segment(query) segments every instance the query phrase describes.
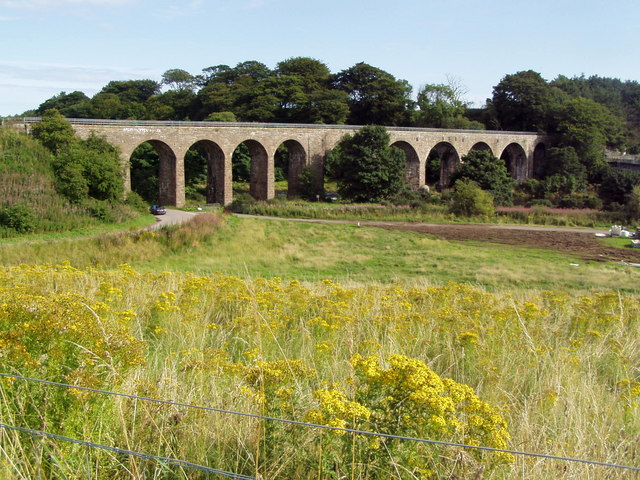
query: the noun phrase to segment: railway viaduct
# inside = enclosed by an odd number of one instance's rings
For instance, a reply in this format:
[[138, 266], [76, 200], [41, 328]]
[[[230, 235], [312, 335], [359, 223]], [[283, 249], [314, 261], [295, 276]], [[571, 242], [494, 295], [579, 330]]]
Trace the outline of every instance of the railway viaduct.
[[[309, 166], [322, 178], [324, 162], [328, 154], [346, 134], [352, 134], [358, 130], [359, 126], [201, 122], [76, 119], [68, 119], [79, 136], [85, 138], [92, 134], [102, 137], [120, 149], [125, 175], [125, 185], [128, 191], [131, 187], [129, 162], [132, 154], [137, 147], [146, 142], [152, 145], [159, 154], [159, 202], [168, 205], [183, 206], [185, 202], [185, 178], [184, 159], [188, 150], [195, 147], [203, 154], [208, 164], [207, 202], [226, 205], [232, 202], [232, 153], [243, 142], [248, 148], [252, 158], [250, 192], [255, 199], [266, 200], [274, 197], [274, 155], [279, 146], [284, 144], [289, 153], [288, 194], [294, 196], [300, 189], [300, 174], [305, 166]], [[430, 129], [387, 127], [392, 144], [404, 151], [407, 159], [406, 180], [411, 187], [417, 189], [430, 182], [426, 175], [427, 158], [434, 152], [440, 159], [440, 187], [445, 186], [463, 157], [473, 149], [488, 150], [506, 164], [511, 176], [518, 181], [530, 178], [544, 161], [547, 150], [551, 144], [549, 137], [533, 133], [496, 131]], [[41, 119], [27, 116], [14, 125], [29, 132], [31, 125]]]

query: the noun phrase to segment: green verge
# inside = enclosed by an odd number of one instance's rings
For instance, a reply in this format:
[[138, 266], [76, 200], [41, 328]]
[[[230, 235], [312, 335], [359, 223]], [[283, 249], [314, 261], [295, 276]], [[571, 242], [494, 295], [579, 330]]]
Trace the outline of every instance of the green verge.
[[612, 263], [592, 262], [588, 263], [559, 252], [477, 242], [450, 242], [419, 233], [395, 231], [347, 224], [316, 224], [290, 221], [226, 217], [205, 238], [194, 233], [186, 233], [187, 242], [180, 240], [180, 232], [188, 231], [187, 227], [156, 233], [126, 232], [65, 238], [33, 240], [4, 245], [0, 250], [0, 265], [35, 264], [69, 264], [79, 268], [110, 269], [126, 263], [143, 272], [192, 272], [199, 275], [219, 273], [246, 278], [264, 277], [313, 282], [328, 279], [347, 284], [388, 283], [397, 282], [441, 285], [450, 282], [464, 282], [495, 291], [540, 289], [580, 291], [610, 289], [636, 294], [640, 290], [638, 269]]
[[541, 289], [584, 290], [605, 288], [638, 293], [638, 270], [609, 263], [588, 263], [557, 252], [475, 242], [450, 242], [414, 232], [400, 232], [350, 225], [325, 225], [294, 222], [231, 218], [221, 230], [206, 244], [134, 263], [135, 268], [148, 271], [191, 271], [198, 274], [210, 274], [216, 272], [248, 278], [255, 277], [278, 277], [289, 280], [316, 281], [329, 278], [342, 283], [395, 282], [420, 282], [442, 284], [453, 281], [481, 285], [490, 290], [521, 289]]

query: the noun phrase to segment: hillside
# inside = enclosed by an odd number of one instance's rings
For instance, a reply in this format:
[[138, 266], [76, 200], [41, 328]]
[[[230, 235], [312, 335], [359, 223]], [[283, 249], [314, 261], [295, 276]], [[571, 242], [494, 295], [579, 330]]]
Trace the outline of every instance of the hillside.
[[81, 228], [96, 226], [100, 224], [122, 221], [136, 215], [131, 209], [93, 201], [80, 203], [72, 203], [56, 191], [54, 174], [52, 164], [54, 157], [40, 142], [8, 127], [0, 128], [0, 238], [14, 236], [20, 234], [70, 231]]

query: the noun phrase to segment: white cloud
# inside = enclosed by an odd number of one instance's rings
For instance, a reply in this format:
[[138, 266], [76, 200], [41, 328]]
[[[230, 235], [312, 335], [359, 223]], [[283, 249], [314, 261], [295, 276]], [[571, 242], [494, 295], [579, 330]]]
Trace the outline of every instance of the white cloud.
[[103, 6], [110, 7], [125, 6], [136, 2], [138, 0], [0, 0], [0, 7], [16, 9], [29, 9], [33, 10], [38, 9], [43, 9], [78, 5], [83, 7], [90, 6]]
[[108, 83], [113, 80], [156, 79], [161, 78], [161, 72], [149, 70], [132, 68], [106, 67], [87, 65], [61, 64], [28, 62], [6, 62], [0, 61], [0, 116], [18, 114], [30, 109], [36, 108], [45, 100], [63, 91], [69, 93], [77, 90], [91, 96], [98, 92]]
[[99, 89], [112, 80], [123, 79], [160, 78], [160, 73], [155, 71], [140, 69], [130, 69], [115, 67], [103, 67], [87, 65], [57, 64], [52, 64], [29, 62], [0, 62], [0, 87], [18, 84], [24, 86], [57, 88], [61, 90], [70, 91], [85, 88], [91, 90]]

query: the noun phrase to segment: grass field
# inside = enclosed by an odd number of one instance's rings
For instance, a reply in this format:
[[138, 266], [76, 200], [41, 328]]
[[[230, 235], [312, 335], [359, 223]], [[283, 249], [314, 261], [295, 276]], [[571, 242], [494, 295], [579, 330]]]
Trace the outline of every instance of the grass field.
[[[576, 259], [552, 252], [479, 244], [451, 243], [416, 234], [345, 225], [324, 225], [200, 215], [195, 223], [159, 232], [133, 232], [35, 243], [3, 242], [0, 258], [0, 364], [4, 372], [188, 403], [329, 425], [632, 465], [637, 464], [637, 436], [640, 432], [640, 308], [637, 270], [603, 263], [572, 265]], [[375, 439], [190, 410], [186, 408], [70, 391], [5, 378], [0, 380], [2, 422], [187, 461], [253, 477], [287, 479], [549, 479], [630, 479], [627, 471], [589, 465]], [[206, 479], [208, 474], [3, 430], [0, 470], [5, 478]]]
[[396, 232], [351, 225], [325, 225], [226, 217], [215, 235], [180, 248], [170, 247], [151, 236], [135, 237], [129, 234], [93, 239], [64, 239], [52, 244], [40, 241], [30, 245], [8, 244], [0, 251], [0, 263], [5, 264], [33, 263], [33, 258], [42, 263], [62, 263], [66, 261], [78, 267], [112, 267], [125, 262], [142, 271], [172, 271], [211, 274], [217, 272], [247, 278], [276, 276], [288, 280], [319, 281], [327, 278], [344, 283], [392, 282], [396, 281], [441, 284], [451, 281], [472, 283], [491, 290], [510, 289], [613, 289], [628, 292], [638, 292], [638, 270], [607, 263], [584, 263], [569, 256], [554, 252], [493, 244], [453, 243], [410, 232]]

